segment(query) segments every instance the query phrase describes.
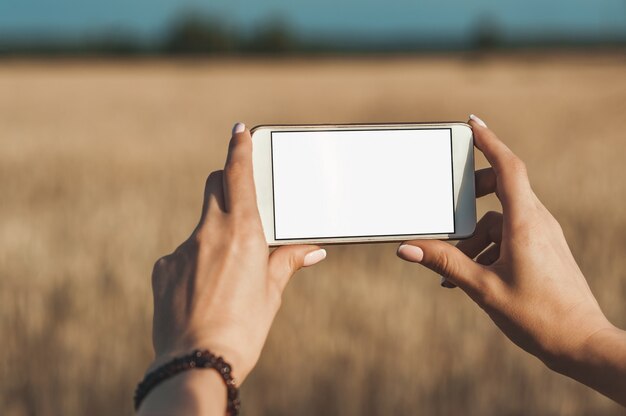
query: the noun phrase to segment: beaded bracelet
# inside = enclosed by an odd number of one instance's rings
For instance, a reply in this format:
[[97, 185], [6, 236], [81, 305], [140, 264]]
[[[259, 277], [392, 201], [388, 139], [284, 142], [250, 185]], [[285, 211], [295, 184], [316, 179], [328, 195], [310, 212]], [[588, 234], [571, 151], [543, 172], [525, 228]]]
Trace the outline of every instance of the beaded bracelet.
[[238, 389], [233, 378], [231, 366], [220, 356], [217, 356], [207, 350], [195, 350], [191, 354], [176, 358], [146, 375], [144, 379], [138, 385], [135, 392], [134, 401], [135, 410], [138, 410], [143, 400], [152, 389], [163, 381], [180, 373], [192, 369], [197, 369], [211, 368], [217, 370], [220, 375], [223, 379], [227, 388], [227, 413], [231, 416], [237, 416], [241, 406]]

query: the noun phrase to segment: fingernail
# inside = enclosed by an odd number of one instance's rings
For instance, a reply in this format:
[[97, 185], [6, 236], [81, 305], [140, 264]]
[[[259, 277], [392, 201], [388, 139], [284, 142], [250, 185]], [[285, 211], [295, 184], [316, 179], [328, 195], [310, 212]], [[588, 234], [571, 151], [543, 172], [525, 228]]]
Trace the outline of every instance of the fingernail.
[[306, 267], [311, 266], [321, 261], [326, 258], [326, 254], [327, 254], [325, 249], [319, 249], [314, 251], [307, 254], [304, 258], [303, 266]]
[[397, 251], [397, 253], [404, 259], [408, 261], [420, 263], [423, 259], [424, 254], [422, 249], [418, 247], [406, 244], [401, 244]]
[[450, 289], [455, 287], [456, 286], [449, 282], [448, 281], [445, 277], [441, 277], [440, 284], [441, 286], [445, 288], [449, 288]]
[[240, 122], [238, 122], [233, 126], [232, 133], [232, 134], [236, 134], [244, 132], [246, 128], [245, 124]]
[[487, 127], [486, 123], [477, 116], [473, 114], [470, 114], [469, 119], [475, 121], [479, 126], [487, 128], [485, 127]]

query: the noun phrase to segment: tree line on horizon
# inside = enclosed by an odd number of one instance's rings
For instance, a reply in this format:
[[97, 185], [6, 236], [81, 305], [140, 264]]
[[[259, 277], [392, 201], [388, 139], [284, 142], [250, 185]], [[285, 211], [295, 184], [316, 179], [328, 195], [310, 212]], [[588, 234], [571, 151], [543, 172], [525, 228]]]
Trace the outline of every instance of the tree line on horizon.
[[284, 19], [275, 18], [266, 21], [250, 32], [242, 34], [228, 27], [216, 16], [190, 12], [176, 18], [161, 39], [149, 42], [141, 41], [128, 32], [117, 30], [76, 39], [51, 36], [42, 36], [26, 39], [22, 39], [0, 34], [0, 56], [41, 55], [108, 55], [119, 56], [164, 55], [168, 56], [255, 55], [313, 54], [318, 53], [360, 53], [413, 52], [459, 50], [483, 50], [512, 49], [522, 47], [549, 47], [626, 46], [626, 38], [596, 39], [563, 36], [557, 37], [536, 37], [532, 39], [517, 41], [506, 40], [497, 22], [487, 17], [479, 20], [468, 42], [461, 43], [457, 40], [438, 37], [390, 39], [374, 41], [357, 37], [326, 36], [315, 40], [305, 40], [299, 37]]

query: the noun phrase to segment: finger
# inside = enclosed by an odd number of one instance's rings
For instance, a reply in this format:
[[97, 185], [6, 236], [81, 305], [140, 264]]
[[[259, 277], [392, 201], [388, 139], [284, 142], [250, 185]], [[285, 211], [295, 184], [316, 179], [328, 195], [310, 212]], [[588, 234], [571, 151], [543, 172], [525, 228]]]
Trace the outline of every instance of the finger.
[[326, 257], [326, 250], [314, 245], [291, 245], [289, 246], [282, 246], [276, 249], [270, 254], [269, 261], [269, 276], [275, 283], [281, 293], [294, 273], [303, 267], [311, 266], [320, 262]]
[[459, 250], [472, 259], [479, 255], [484, 249], [494, 242], [500, 244], [502, 237], [502, 232], [503, 216], [500, 212], [490, 211], [485, 214], [478, 222], [473, 236], [465, 240], [459, 241], [456, 246]]
[[228, 155], [224, 169], [224, 195], [227, 212], [242, 213], [252, 213], [257, 211], [255, 185], [254, 186], [252, 159], [252, 142], [250, 134], [243, 123], [237, 123], [233, 128], [233, 133], [229, 145]]
[[465, 291], [474, 291], [482, 279], [484, 272], [484, 268], [476, 263], [454, 246], [439, 240], [413, 240], [402, 244], [398, 249], [397, 255], [405, 260], [420, 263], [445, 278], [448, 282], [460, 287]]
[[207, 178], [205, 185], [203, 200], [203, 204], [201, 213], [200, 224], [204, 222], [210, 212], [225, 212], [223, 189], [223, 171], [219, 170], [211, 173]]
[[522, 215], [532, 202], [532, 193], [526, 170], [525, 164], [479, 119], [475, 116], [471, 114], [469, 123], [472, 128], [476, 147], [483, 153], [494, 170], [496, 177], [498, 196], [502, 204], [505, 211], [511, 210], [513, 215]]
[[476, 260], [476, 262], [484, 266], [488, 266], [491, 265], [499, 259], [500, 255], [500, 244], [494, 244], [491, 246], [481, 254], [480, 254]]
[[475, 181], [476, 197], [479, 198], [484, 196], [495, 192], [497, 184], [495, 172], [494, 172], [493, 168], [485, 168], [475, 172]]

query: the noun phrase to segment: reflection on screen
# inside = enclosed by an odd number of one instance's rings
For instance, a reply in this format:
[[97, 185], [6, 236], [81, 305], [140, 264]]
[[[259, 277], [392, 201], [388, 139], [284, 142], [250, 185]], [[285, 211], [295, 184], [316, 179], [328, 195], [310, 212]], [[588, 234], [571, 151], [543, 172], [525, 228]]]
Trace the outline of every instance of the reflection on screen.
[[407, 129], [367, 131], [349, 130], [325, 131], [273, 131], [271, 136], [275, 234], [275, 240], [344, 237], [382, 236], [454, 233], [452, 157], [451, 129]]

